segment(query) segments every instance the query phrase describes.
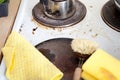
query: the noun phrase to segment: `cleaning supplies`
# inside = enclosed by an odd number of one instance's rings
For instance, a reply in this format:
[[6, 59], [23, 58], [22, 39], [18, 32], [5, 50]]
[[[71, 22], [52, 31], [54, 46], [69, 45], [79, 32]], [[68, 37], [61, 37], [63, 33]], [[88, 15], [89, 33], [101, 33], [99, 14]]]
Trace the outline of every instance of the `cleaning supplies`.
[[88, 54], [86, 55], [92, 54], [95, 50], [96, 52], [96, 50], [98, 46], [99, 45], [95, 42], [87, 39], [74, 39], [71, 44], [71, 46], [74, 52], [78, 52], [80, 54]]
[[[106, 52], [101, 49], [97, 49], [89, 58], [83, 65], [82, 67], [83, 71], [87, 72], [88, 74], [94, 77], [98, 80], [120, 80], [120, 61], [115, 58]], [[82, 76], [83, 78], [88, 77], [83, 74], [85, 73], [82, 73], [83, 75]], [[90, 79], [89, 79], [87, 80], [92, 80]]]
[[76, 55], [77, 57], [78, 55], [79, 60], [79, 62], [78, 66], [75, 70], [73, 77], [73, 80], [80, 80], [82, 69], [81, 70], [82, 65], [87, 58], [94, 52], [96, 51], [98, 44], [96, 42], [88, 40], [89, 39], [75, 39], [71, 42], [71, 46]]
[[3, 49], [2, 47], [2, 50], [4, 57], [7, 68], [6, 73], [6, 77], [10, 80], [59, 80], [63, 77], [63, 73], [55, 66], [41, 53], [25, 39], [19, 34], [17, 32], [13, 31], [8, 38], [6, 43], [4, 47]]

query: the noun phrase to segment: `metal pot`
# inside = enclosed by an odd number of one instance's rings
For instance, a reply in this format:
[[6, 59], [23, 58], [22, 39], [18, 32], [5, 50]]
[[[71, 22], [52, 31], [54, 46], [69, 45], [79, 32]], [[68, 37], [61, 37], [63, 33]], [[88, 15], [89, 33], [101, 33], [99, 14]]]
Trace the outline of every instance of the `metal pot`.
[[120, 12], [120, 0], [114, 0], [115, 4], [116, 7], [119, 12]]
[[41, 0], [39, 1], [43, 4], [44, 8], [44, 11], [45, 15], [46, 15], [51, 18], [56, 19], [64, 19], [68, 18], [74, 14], [76, 10], [75, 9], [75, 5], [74, 7], [75, 3], [74, 0]]

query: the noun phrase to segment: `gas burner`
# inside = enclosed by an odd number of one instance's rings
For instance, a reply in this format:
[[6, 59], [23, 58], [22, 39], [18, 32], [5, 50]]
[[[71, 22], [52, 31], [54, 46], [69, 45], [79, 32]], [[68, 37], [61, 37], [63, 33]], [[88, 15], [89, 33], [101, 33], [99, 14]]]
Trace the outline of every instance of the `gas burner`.
[[80, 1], [76, 0], [75, 1], [75, 10], [74, 14], [70, 16], [67, 18], [62, 19], [58, 19], [52, 18], [46, 15], [44, 11], [44, 6], [40, 3], [36, 4], [32, 11], [33, 18], [39, 23], [46, 26], [54, 28], [61, 27], [67, 27], [75, 24], [81, 21], [81, 19], [82, 21], [86, 14], [86, 8]]
[[116, 7], [114, 2], [111, 0], [108, 2], [103, 6], [101, 14], [102, 18], [106, 24], [115, 30], [119, 32], [120, 32], [120, 13]]

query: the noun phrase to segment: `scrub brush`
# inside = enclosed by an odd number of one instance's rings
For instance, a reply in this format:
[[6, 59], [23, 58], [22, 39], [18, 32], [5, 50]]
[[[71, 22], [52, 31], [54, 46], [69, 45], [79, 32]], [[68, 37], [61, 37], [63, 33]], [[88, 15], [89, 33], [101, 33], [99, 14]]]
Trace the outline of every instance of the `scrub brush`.
[[91, 41], [87, 39], [74, 39], [73, 41], [72, 39], [71, 46], [72, 48], [75, 53], [75, 54], [79, 59], [79, 63], [77, 68], [75, 69], [73, 77], [73, 80], [80, 80], [82, 70], [82, 66], [84, 62], [85, 60], [86, 62], [87, 57], [88, 59], [90, 55], [95, 52], [98, 46], [99, 45], [95, 42]]

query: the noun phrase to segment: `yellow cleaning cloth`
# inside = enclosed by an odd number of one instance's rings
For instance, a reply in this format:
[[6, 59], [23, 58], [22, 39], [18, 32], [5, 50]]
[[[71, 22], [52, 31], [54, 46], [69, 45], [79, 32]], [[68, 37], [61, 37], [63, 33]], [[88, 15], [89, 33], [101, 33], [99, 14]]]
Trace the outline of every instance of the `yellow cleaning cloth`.
[[9, 80], [59, 80], [63, 77], [63, 73], [56, 67], [44, 56], [26, 40], [19, 34], [17, 32], [13, 31], [8, 38], [8, 39], [3, 49], [2, 50], [4, 57], [7, 68], [6, 75], [8, 79]]
[[[99, 49], [94, 53], [92, 54], [88, 60], [84, 63], [82, 67], [83, 71], [87, 72], [89, 74], [94, 77], [98, 80], [120, 80], [120, 61], [116, 59], [104, 51], [100, 49]], [[88, 77], [84, 75], [83, 78], [86, 77]], [[87, 79], [90, 80], [92, 79]]]

